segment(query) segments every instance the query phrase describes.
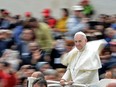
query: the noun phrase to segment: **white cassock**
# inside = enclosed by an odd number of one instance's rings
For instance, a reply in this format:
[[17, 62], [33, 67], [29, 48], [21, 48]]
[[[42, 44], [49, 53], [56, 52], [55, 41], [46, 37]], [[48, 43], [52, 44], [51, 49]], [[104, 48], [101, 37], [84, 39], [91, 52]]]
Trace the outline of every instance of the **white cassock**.
[[88, 42], [83, 50], [84, 51], [79, 51], [76, 47], [67, 54], [65, 55], [65, 59], [63, 61], [65, 60], [64, 65], [68, 65], [67, 68], [67, 70], [63, 76], [62, 79], [66, 79], [64, 80], [68, 81], [72, 80], [74, 83], [75, 84], [88, 84], [95, 83], [99, 81], [98, 69], [101, 68], [101, 62], [99, 57], [99, 53], [101, 49], [102, 48], [104, 47], [100, 45], [104, 43], [105, 42], [101, 42], [104, 40], [100, 40], [98, 41], [94, 41]]

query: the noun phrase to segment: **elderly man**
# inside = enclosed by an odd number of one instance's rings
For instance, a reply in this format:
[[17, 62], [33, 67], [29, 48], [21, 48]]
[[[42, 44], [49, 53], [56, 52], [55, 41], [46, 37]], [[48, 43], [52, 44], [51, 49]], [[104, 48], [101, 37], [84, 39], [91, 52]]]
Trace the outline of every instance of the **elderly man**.
[[98, 69], [101, 68], [101, 64], [100, 60], [99, 55], [98, 47], [95, 47], [93, 43], [89, 43], [89, 41], [87, 44], [87, 39], [85, 34], [82, 32], [77, 32], [74, 36], [74, 42], [76, 47], [68, 53], [65, 57], [66, 59], [67, 57], [68, 65], [67, 70], [60, 81], [61, 85], [65, 85], [65, 81], [66, 82], [69, 84], [84, 84], [84, 85], [93, 83], [99, 81], [98, 73]]

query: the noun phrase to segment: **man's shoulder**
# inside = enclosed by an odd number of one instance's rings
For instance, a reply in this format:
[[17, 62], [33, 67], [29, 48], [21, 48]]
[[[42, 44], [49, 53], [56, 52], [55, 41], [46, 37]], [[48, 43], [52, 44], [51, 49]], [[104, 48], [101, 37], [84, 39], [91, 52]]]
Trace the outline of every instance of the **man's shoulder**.
[[50, 28], [49, 25], [43, 22], [39, 22], [39, 28], [45, 29]]
[[73, 15], [71, 15], [68, 19], [67, 21], [69, 22], [73, 22], [76, 21], [76, 17]]

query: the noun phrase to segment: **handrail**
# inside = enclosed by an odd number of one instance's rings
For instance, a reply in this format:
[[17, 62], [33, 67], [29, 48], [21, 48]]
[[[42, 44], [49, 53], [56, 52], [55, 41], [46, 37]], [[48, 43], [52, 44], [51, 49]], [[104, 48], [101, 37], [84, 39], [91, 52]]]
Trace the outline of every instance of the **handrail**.
[[[58, 81], [47, 80], [48, 86], [49, 87], [57, 86], [62, 87], [60, 84], [60, 82]], [[63, 87], [67, 86], [65, 87], [69, 86], [70, 87], [70, 86], [77, 87], [89, 87], [87, 85], [81, 84], [77, 84], [69, 85], [67, 84], [69, 83], [65, 82], [65, 86]]]

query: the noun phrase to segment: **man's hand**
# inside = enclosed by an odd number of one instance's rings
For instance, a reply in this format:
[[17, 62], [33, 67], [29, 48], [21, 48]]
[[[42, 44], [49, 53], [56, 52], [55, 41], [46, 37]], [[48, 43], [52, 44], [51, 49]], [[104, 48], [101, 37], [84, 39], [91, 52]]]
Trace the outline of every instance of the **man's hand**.
[[68, 85], [72, 85], [73, 83], [73, 81], [69, 81], [68, 84]]
[[64, 86], [65, 86], [66, 81], [63, 79], [61, 79], [60, 82], [61, 85]]

